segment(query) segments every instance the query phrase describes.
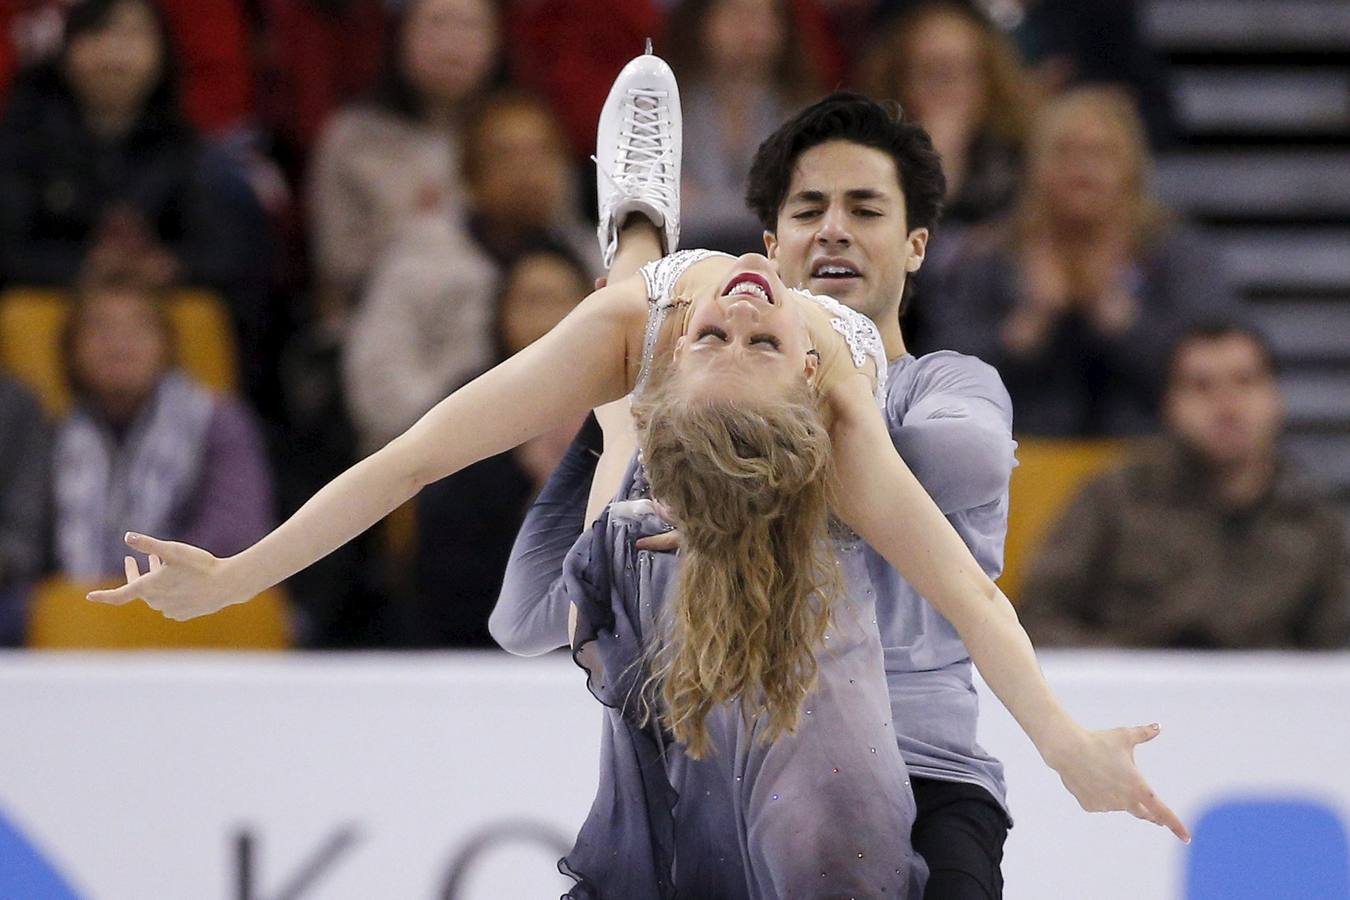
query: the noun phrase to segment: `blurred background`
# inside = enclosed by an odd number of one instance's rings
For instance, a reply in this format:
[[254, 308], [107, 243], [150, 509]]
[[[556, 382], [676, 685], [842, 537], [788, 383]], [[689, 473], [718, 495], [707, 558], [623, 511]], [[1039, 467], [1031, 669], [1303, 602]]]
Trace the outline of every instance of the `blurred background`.
[[945, 162], [950, 194], [904, 324], [913, 352], [970, 352], [997, 366], [1013, 398], [1020, 465], [1013, 477], [1004, 586], [1039, 646], [1180, 650], [1345, 650], [1350, 628], [1350, 3], [1332, 0], [0, 0], [0, 647], [43, 649], [193, 648], [283, 650], [494, 648], [486, 624], [519, 521], [576, 430], [567, 428], [442, 481], [355, 542], [253, 602], [194, 623], [170, 623], [138, 604], [116, 609], [84, 603], [86, 590], [119, 579], [127, 528], [231, 554], [252, 543], [338, 472], [387, 442], [458, 385], [539, 337], [586, 294], [600, 271], [594, 232], [594, 126], [613, 77], [649, 35], [679, 76], [686, 119], [682, 246], [761, 250], [760, 229], [743, 204], [745, 174], [757, 144], [797, 108], [840, 86], [897, 101], [929, 130]]

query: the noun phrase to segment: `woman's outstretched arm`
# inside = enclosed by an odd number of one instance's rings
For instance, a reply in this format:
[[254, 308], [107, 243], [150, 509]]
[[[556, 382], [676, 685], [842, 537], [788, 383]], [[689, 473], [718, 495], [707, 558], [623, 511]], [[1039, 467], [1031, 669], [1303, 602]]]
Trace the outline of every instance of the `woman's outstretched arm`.
[[836, 416], [832, 435], [838, 472], [836, 508], [842, 519], [889, 561], [956, 628], [982, 676], [1086, 811], [1123, 810], [1171, 829], [1180, 839], [1190, 840], [1185, 826], [1150, 788], [1134, 764], [1133, 747], [1157, 735], [1157, 725], [1090, 732], [1078, 725], [1057, 701], [1041, 674], [1033, 649], [1009, 601], [981, 569], [961, 539], [900, 458], [872, 399], [869, 380], [859, 374], [840, 380], [828, 397]]
[[134, 560], [128, 559], [128, 584], [116, 589], [91, 593], [90, 600], [121, 604], [139, 597], [172, 619], [190, 619], [246, 600], [276, 584], [350, 540], [417, 493], [421, 487], [488, 456], [500, 453], [628, 392], [632, 376], [628, 359], [636, 359], [646, 315], [646, 289], [640, 277], [607, 287], [591, 295], [546, 336], [440, 402], [406, 432], [334, 479], [280, 526], [251, 547], [234, 556], [220, 560], [199, 548], [140, 535], [128, 535], [130, 547], [151, 555], [149, 572], [138, 573]]

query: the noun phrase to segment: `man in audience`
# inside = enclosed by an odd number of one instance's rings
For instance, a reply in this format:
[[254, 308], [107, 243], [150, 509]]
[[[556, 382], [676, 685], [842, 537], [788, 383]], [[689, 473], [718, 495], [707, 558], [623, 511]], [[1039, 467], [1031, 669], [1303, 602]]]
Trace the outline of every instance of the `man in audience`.
[[1237, 324], [1195, 326], [1179, 340], [1172, 352], [1163, 409], [1167, 433], [1158, 445], [1139, 452], [1128, 464], [1087, 484], [1043, 545], [1025, 586], [1021, 616], [1032, 638], [1042, 644], [1110, 645], [1187, 648], [1338, 647], [1350, 640], [1350, 591], [1345, 530], [1340, 514], [1299, 477], [1278, 446], [1284, 414], [1272, 353], [1260, 334]]
[[50, 434], [38, 401], [14, 379], [0, 375], [0, 646], [18, 645], [23, 641], [26, 598], [31, 583], [42, 571], [46, 557], [44, 545], [48, 467], [50, 455]]

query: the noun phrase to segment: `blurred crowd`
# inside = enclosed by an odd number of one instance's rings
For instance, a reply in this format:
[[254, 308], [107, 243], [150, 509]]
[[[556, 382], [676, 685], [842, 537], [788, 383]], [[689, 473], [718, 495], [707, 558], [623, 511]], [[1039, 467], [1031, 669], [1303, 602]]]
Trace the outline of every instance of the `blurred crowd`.
[[[0, 4], [0, 377], [0, 644], [22, 645], [34, 586], [53, 576], [88, 585], [119, 577], [125, 529], [191, 542], [221, 555], [246, 547], [344, 468], [397, 435], [451, 390], [548, 331], [602, 276], [594, 232], [594, 127], [612, 78], [649, 35], [680, 77], [684, 114], [683, 246], [762, 250], [761, 231], [744, 204], [744, 178], [758, 143], [798, 107], [841, 85], [896, 102], [927, 128], [943, 158], [950, 191], [905, 324], [914, 351], [961, 350], [995, 364], [1013, 397], [1019, 439], [1131, 440], [1125, 464], [1088, 482], [1044, 543], [1018, 599], [1033, 638], [1049, 643], [1176, 647], [1344, 646], [1350, 637], [1345, 531], [1340, 517], [1283, 455], [1276, 358], [1247, 320], [1206, 235], [1161, 204], [1151, 188], [1151, 160], [1178, 140], [1165, 71], [1142, 37], [1136, 3], [1117, 0], [8, 0]], [[573, 427], [482, 463], [426, 490], [412, 508], [287, 583], [298, 647], [491, 646], [486, 624], [520, 518], [572, 437]], [[206, 295], [219, 310], [217, 329], [185, 329], [184, 304]], [[225, 353], [229, 374], [210, 384], [200, 356]], [[56, 323], [38, 333], [40, 309]]]

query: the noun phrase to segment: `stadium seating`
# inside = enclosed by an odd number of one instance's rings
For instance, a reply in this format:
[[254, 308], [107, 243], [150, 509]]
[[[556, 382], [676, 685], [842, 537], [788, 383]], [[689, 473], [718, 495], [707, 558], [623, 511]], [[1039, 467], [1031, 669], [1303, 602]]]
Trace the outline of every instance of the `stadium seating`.
[[[0, 366], [33, 389], [51, 414], [60, 415], [69, 407], [70, 399], [61, 357], [61, 336], [70, 309], [70, 299], [58, 290], [18, 288], [0, 293]], [[185, 370], [210, 388], [231, 392], [236, 387], [238, 370], [235, 341], [227, 310], [216, 294], [201, 290], [183, 290], [175, 293], [169, 301], [169, 313], [177, 333], [179, 360]]]
[[87, 601], [87, 591], [108, 585], [88, 585], [53, 577], [34, 589], [29, 618], [27, 645], [35, 649], [179, 649], [192, 648], [282, 650], [290, 646], [290, 627], [283, 590], [270, 589], [247, 603], [229, 607], [213, 615], [185, 622], [172, 621], [138, 600], [120, 607]]
[[1083, 482], [1121, 459], [1126, 445], [1121, 441], [1020, 438], [1017, 452], [1018, 466], [1013, 470], [1010, 493], [1010, 512], [1005, 553], [1005, 567], [999, 583], [1005, 594], [1016, 603], [1019, 599], [1019, 591], [1028, 566], [1042, 538], [1077, 492]]

